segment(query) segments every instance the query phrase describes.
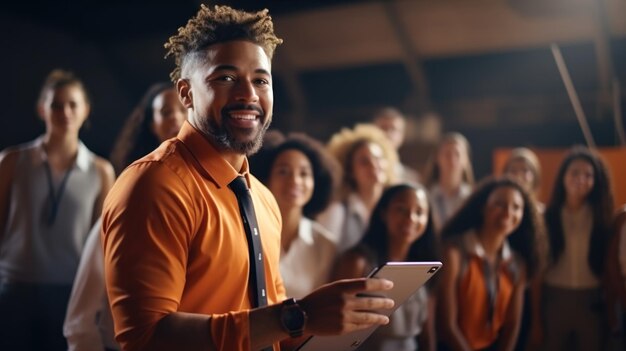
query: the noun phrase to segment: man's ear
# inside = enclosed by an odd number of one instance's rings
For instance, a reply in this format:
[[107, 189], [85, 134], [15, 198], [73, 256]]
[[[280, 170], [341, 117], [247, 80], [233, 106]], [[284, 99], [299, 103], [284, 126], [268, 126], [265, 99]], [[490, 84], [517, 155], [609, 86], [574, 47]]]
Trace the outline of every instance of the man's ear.
[[176, 85], [177, 92], [179, 96], [181, 102], [185, 108], [193, 108], [193, 102], [191, 86], [189, 80], [181, 78], [177, 80]]
[[38, 102], [36, 106], [36, 112], [40, 120], [45, 121], [45, 109], [44, 105], [40, 102]]

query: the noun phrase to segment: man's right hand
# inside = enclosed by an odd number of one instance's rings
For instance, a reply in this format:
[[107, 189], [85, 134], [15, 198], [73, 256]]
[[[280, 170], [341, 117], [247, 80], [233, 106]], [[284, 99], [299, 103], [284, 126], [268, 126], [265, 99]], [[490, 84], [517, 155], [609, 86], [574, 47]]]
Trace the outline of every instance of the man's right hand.
[[[385, 279], [367, 278], [358, 278], [335, 281], [320, 287], [302, 299], [297, 302], [304, 309], [308, 317], [305, 329], [305, 334], [316, 335], [331, 335], [344, 334], [376, 325], [383, 325], [389, 323], [389, 318], [374, 311], [382, 309], [391, 309], [394, 305], [394, 301], [388, 298], [371, 296], [373, 292], [389, 290], [393, 287], [393, 282]], [[361, 294], [370, 296], [356, 296]]]

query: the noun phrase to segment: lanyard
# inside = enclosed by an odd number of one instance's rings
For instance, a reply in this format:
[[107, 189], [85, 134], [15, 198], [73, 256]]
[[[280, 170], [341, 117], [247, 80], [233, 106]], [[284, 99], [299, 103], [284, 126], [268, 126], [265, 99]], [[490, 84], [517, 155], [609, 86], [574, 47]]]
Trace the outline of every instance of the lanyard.
[[485, 282], [487, 294], [488, 310], [487, 312], [488, 316], [488, 321], [489, 325], [493, 324], [495, 314], [496, 302], [497, 297], [499, 288], [499, 263], [495, 263], [497, 264], [493, 268], [485, 258], [483, 261], [483, 271]]
[[55, 221], [57, 216], [58, 210], [62, 196], [65, 190], [66, 185], [73, 166], [70, 166], [64, 175], [62, 179], [58, 189], [58, 193], [55, 192], [54, 182], [53, 180], [51, 168], [47, 160], [44, 160], [44, 164], [46, 172], [46, 176], [48, 184], [49, 192], [48, 196], [50, 203], [50, 211], [47, 218], [47, 225], [52, 226]]

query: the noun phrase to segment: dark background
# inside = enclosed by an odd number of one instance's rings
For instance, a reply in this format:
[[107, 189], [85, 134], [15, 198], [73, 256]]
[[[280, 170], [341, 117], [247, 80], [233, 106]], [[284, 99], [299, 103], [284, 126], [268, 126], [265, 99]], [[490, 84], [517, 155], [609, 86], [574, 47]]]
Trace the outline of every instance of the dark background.
[[[625, 83], [626, 79], [626, 0], [568, 0], [489, 1], [473, 2], [448, 0], [430, 1], [402, 1], [223, 1], [217, 2], [248, 10], [268, 8], [276, 23], [276, 32], [286, 42], [278, 48], [274, 63], [275, 115], [273, 127], [286, 131], [305, 131], [324, 141], [341, 127], [368, 120], [375, 109], [387, 105], [398, 106], [410, 116], [407, 145], [402, 150], [403, 157], [416, 168], [421, 168], [431, 146], [417, 137], [423, 116], [435, 114], [445, 130], [456, 130], [465, 134], [472, 145], [475, 170], [479, 177], [490, 173], [492, 151], [498, 147], [530, 146], [539, 147], [567, 147], [585, 142], [550, 49], [549, 37], [564, 38], [558, 42], [597, 144], [603, 147], [619, 144], [614, 117], [615, 105], [626, 111]], [[42, 82], [50, 69], [61, 68], [72, 70], [84, 80], [94, 100], [89, 126], [82, 131], [81, 137], [87, 146], [100, 155], [107, 156], [123, 122], [147, 87], [154, 82], [167, 80], [174, 63], [164, 59], [163, 43], [198, 10], [200, 2], [188, 0], [172, 1], [69, 1], [5, 2], [0, 6], [1, 53], [0, 58], [4, 81], [0, 86], [0, 149], [33, 139], [44, 130], [35, 113], [35, 102]], [[611, 97], [618, 86], [618, 105]], [[581, 18], [581, 29], [569, 25]]]

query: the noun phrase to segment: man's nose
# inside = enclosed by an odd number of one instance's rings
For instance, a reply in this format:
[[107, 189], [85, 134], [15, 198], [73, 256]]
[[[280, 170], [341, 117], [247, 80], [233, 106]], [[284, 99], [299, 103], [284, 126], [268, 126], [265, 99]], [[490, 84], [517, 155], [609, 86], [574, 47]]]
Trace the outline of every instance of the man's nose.
[[235, 91], [235, 97], [237, 101], [250, 102], [258, 102], [259, 98], [254, 85], [253, 82], [246, 79], [242, 79], [237, 83]]

